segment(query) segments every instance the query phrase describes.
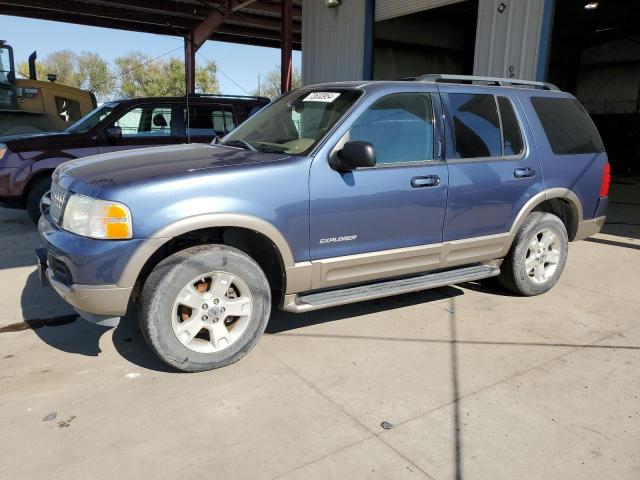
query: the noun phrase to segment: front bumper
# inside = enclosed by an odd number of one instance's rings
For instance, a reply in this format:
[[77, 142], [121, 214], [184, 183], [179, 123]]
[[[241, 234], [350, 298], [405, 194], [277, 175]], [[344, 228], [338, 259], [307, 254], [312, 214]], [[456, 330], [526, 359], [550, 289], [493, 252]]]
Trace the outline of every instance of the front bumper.
[[72, 284], [71, 286], [67, 286], [56, 280], [51, 270], [46, 268], [46, 277], [49, 283], [58, 294], [68, 303], [78, 310], [82, 314], [86, 312], [95, 315], [110, 317], [119, 317], [125, 315], [130, 296], [132, 291], [132, 287], [118, 287], [114, 285], [105, 285], [97, 286]]
[[43, 250], [36, 252], [42, 279], [48, 282], [57, 293], [83, 316], [93, 321], [89, 316], [104, 317], [119, 317], [126, 313], [133, 285], [117, 285], [123, 270], [132, 254], [140, 244], [141, 240], [113, 241], [104, 241], [81, 237], [57, 228], [52, 222], [49, 215], [45, 214], [40, 218], [39, 229]]

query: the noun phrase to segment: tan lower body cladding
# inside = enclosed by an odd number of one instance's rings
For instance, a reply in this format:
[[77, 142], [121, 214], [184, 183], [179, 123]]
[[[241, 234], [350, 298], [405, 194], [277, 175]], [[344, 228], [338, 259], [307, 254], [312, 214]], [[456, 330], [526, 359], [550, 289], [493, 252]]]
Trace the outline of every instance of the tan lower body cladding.
[[311, 262], [300, 262], [287, 269], [287, 294], [334, 287], [426, 272], [434, 270], [487, 261], [504, 257], [510, 248], [514, 236], [510, 233], [492, 235], [428, 245], [410, 247], [338, 257], [315, 260]]

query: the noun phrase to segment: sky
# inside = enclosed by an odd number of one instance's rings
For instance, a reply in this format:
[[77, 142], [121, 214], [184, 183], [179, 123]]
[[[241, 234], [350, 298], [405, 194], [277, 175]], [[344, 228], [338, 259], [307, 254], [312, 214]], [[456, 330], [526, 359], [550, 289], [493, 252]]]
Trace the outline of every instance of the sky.
[[[183, 38], [94, 27], [83, 26], [0, 15], [0, 39], [5, 40], [13, 46], [16, 63], [26, 59], [36, 49], [39, 58], [44, 58], [47, 54], [57, 50], [94, 51], [110, 62], [114, 59], [132, 50], [137, 50], [155, 57], [175, 49], [169, 56], [183, 57]], [[222, 42], [208, 41], [199, 51], [195, 62], [214, 61], [218, 67], [218, 78], [221, 93], [242, 95], [256, 90], [259, 74], [264, 75], [280, 64], [280, 49], [240, 45]], [[301, 53], [293, 51], [293, 67], [299, 69], [301, 64]]]

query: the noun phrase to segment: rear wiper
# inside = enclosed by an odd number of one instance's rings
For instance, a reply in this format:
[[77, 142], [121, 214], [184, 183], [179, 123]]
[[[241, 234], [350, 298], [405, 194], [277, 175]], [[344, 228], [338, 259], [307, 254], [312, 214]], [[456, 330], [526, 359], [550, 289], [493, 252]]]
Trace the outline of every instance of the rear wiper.
[[233, 147], [237, 147], [254, 152], [257, 152], [257, 149], [255, 148], [247, 142], [243, 140], [237, 139], [232, 139], [220, 144]]

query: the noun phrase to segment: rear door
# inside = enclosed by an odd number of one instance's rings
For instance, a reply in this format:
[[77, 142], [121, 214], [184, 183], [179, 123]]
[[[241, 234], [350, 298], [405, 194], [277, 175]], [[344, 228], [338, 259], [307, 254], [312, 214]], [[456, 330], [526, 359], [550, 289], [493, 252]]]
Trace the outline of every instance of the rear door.
[[525, 118], [521, 106], [514, 94], [506, 90], [494, 90], [490, 87], [458, 86], [444, 86], [439, 87], [444, 105], [447, 130], [447, 162], [449, 169], [449, 192], [444, 227], [444, 241], [464, 239], [508, 232], [518, 212], [531, 197], [542, 190], [542, 177], [539, 159], [526, 122], [519, 120]]
[[108, 125], [119, 127], [122, 131], [122, 138], [117, 140], [110, 139], [103, 131], [99, 139], [99, 152], [104, 153], [122, 150], [154, 146], [171, 145], [182, 143], [183, 139], [181, 132], [181, 118], [182, 112], [177, 106], [169, 104], [147, 104], [132, 107]]

